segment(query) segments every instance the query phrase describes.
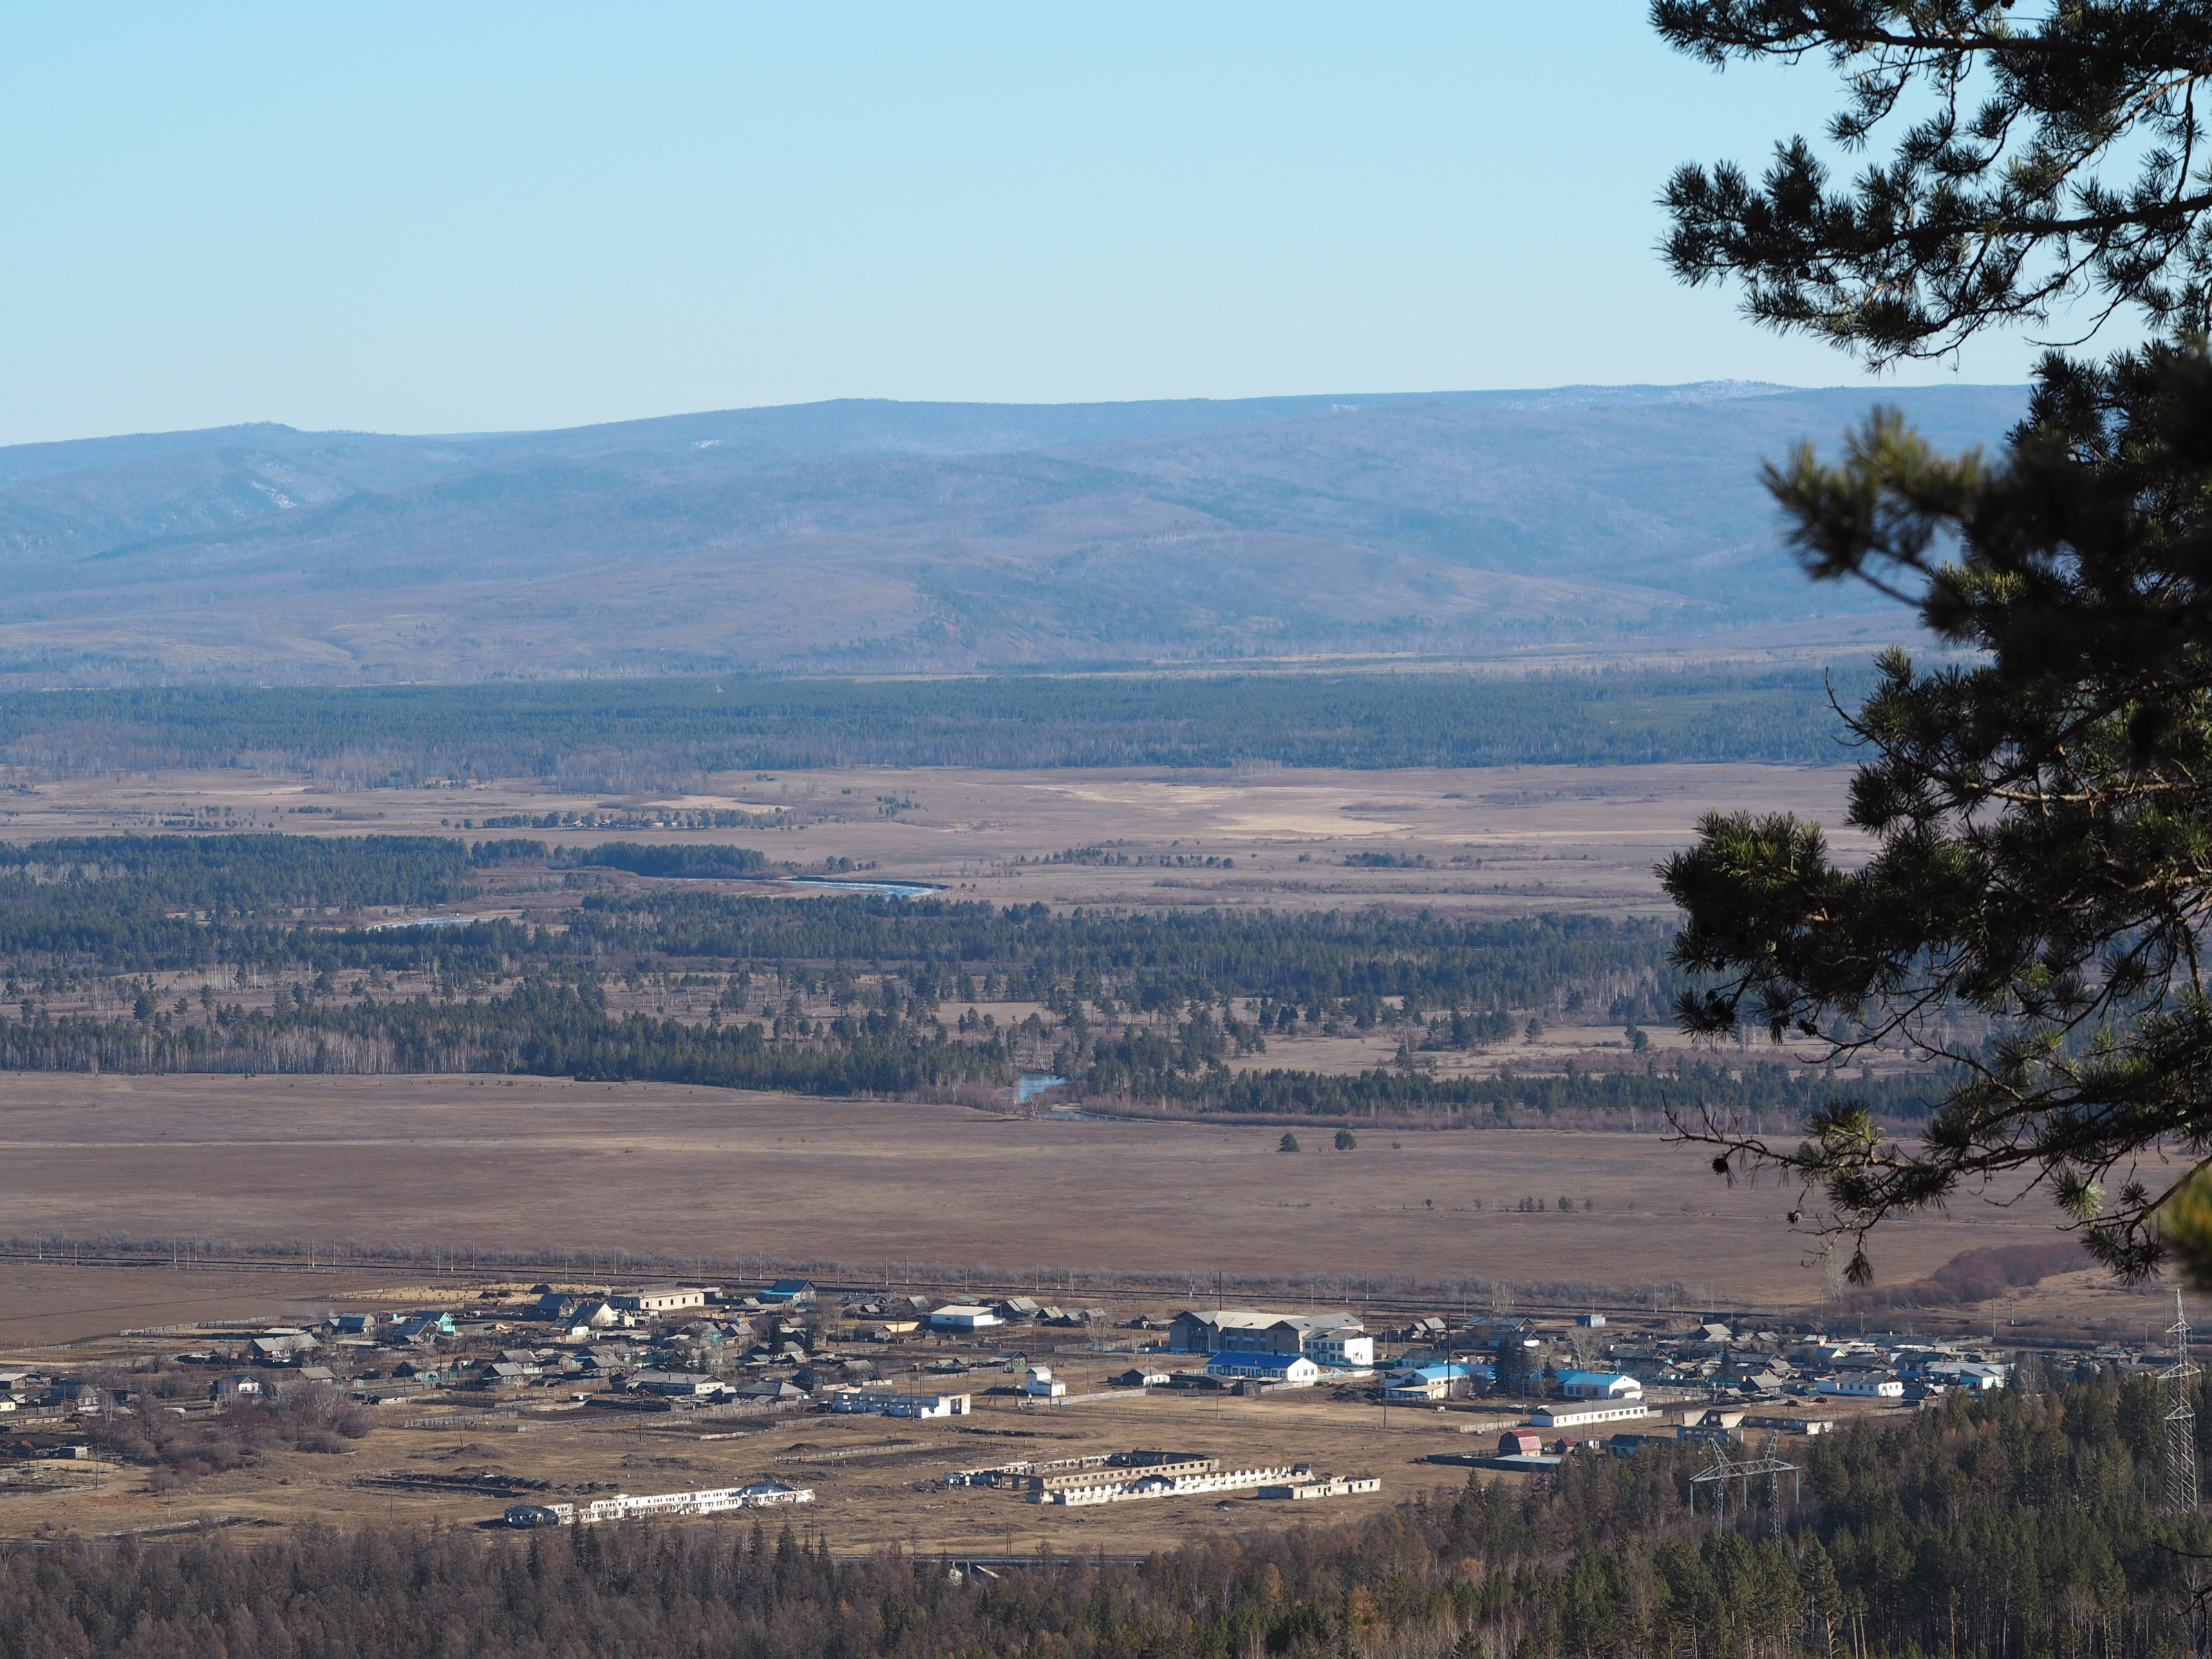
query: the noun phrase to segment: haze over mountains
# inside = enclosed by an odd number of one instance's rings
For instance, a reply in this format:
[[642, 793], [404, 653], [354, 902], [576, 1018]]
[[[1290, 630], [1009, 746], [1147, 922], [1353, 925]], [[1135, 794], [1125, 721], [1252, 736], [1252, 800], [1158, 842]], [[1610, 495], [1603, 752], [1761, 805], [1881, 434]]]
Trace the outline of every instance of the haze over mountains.
[[1711, 635], [1843, 637], [1882, 606], [1856, 591], [1807, 585], [1784, 551], [1757, 464], [1807, 437], [1827, 448], [1877, 400], [1899, 405], [1939, 447], [1996, 443], [2025, 407], [2021, 386], [1791, 389], [1716, 382], [1699, 386], [1055, 405], [842, 402], [701, 414], [541, 433], [414, 438], [252, 426], [0, 448], [0, 674], [18, 683], [203, 678], [325, 682], [775, 669], [919, 669], [1328, 652], [1495, 652], [1545, 643], [1668, 644]]

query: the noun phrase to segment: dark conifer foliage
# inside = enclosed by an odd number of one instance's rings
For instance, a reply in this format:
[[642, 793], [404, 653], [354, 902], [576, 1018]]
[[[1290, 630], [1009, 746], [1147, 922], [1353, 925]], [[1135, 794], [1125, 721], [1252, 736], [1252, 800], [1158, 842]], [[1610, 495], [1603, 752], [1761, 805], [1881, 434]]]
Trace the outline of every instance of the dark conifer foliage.
[[1844, 184], [1802, 135], [1781, 143], [1756, 182], [1736, 163], [1680, 167], [1664, 194], [1674, 224], [1665, 255], [1686, 281], [1735, 280], [1751, 318], [1778, 328], [1813, 332], [1878, 363], [1944, 355], [1992, 325], [2044, 323], [2069, 301], [2088, 299], [2087, 330], [2124, 307], [2175, 337], [2207, 326], [2212, 289], [2212, 168], [2199, 101], [2211, 72], [2212, 5], [2200, 0], [2057, 0], [2035, 7], [1986, 0], [1654, 0], [1653, 23], [1672, 45], [1717, 67], [1739, 61], [1825, 61], [1837, 71], [1843, 96], [1826, 137], [1850, 155], [1888, 147]]
[[1932, 635], [1974, 653], [1966, 665], [1927, 672], [1895, 653], [1848, 728], [1866, 749], [1849, 816], [1881, 848], [1863, 870], [1841, 869], [1818, 828], [1783, 815], [1716, 815], [1663, 874], [1687, 917], [1676, 961], [1718, 981], [1682, 999], [1687, 1028], [1826, 1034], [1839, 1060], [1875, 1042], [1942, 1060], [1957, 1080], [1917, 1146], [1891, 1140], [1848, 1099], [1824, 1106], [1797, 1146], [1693, 1122], [1724, 1174], [1765, 1162], [1798, 1174], [1826, 1205], [1819, 1225], [1853, 1238], [1852, 1276], [1867, 1278], [1866, 1236], [1885, 1217], [1941, 1203], [1960, 1188], [2027, 1175], [2048, 1190], [2115, 1272], [2140, 1278], [2176, 1251], [2212, 1284], [2212, 1003], [2205, 982], [2205, 927], [2212, 906], [2212, 158], [2197, 103], [2212, 82], [2212, 6], [2197, 0], [1897, 3], [1656, 0], [1654, 21], [1673, 44], [1711, 61], [1822, 59], [1844, 82], [1831, 137], [1856, 150], [1889, 135], [1890, 153], [1839, 190], [1802, 139], [1786, 143], [1759, 185], [1735, 169], [1683, 169], [1669, 188], [1671, 262], [1686, 280], [1734, 279], [1760, 321], [1820, 334], [1877, 362], [1943, 353], [1986, 327], [2041, 321], [2076, 300], [2085, 331], [2124, 309], [2166, 337], [2098, 364], [2047, 356], [2029, 413], [1999, 458], [1938, 456], [1893, 413], [1876, 411], [1832, 466], [1806, 447], [1767, 477], [1805, 569], [1814, 580], [1860, 580], [1912, 606]]
[[[1861, 1234], [1883, 1215], [1939, 1201], [1960, 1186], [2025, 1168], [2042, 1176], [2107, 1261], [2130, 1275], [2155, 1267], [2170, 1243], [2152, 1221], [2190, 1164], [2153, 1182], [2131, 1170], [2159, 1146], [2198, 1158], [2212, 1149], [2212, 1021], [2200, 940], [2212, 886], [2212, 363], [2199, 351], [2155, 346], [2099, 369], [2053, 364], [2004, 463], [1936, 458], [1895, 424], [1877, 417], [1838, 468], [1803, 453], [1774, 479], [1814, 573], [1914, 583], [1929, 627], [1981, 653], [1978, 665], [1924, 673], [1899, 653], [1850, 726], [1871, 755], [1853, 784], [1851, 822], [1880, 838], [1879, 856], [1849, 873], [1834, 865], [1817, 830], [1784, 817], [1715, 817], [1663, 874], [1688, 916], [1676, 960], [1720, 981], [1682, 1004], [1692, 1026], [1713, 1030], [1753, 1020], [1778, 1034], [1848, 1021], [1844, 1051], [1876, 1038], [1942, 1055], [1961, 1076], [1920, 1150], [1883, 1144], [1848, 1106], [1820, 1116], [1814, 1141], [1784, 1158], [1826, 1191], [1843, 1224]], [[1963, 1007], [1995, 1022], [1995, 1043], [1961, 1044], [1945, 1028]]]
[[[1155, 766], [1224, 769], [1249, 761], [1352, 769], [1834, 758], [1835, 744], [1811, 725], [1827, 702], [1828, 678], [1808, 669], [1758, 672], [1604, 672], [1510, 680], [1442, 675], [1236, 673], [1159, 677], [1066, 674], [893, 682], [740, 677], [355, 687], [186, 687], [0, 693], [0, 762], [64, 775], [122, 767], [283, 765], [368, 785], [410, 785], [438, 776], [533, 777], [585, 788], [659, 787], [706, 773], [873, 764], [1015, 768]], [[1864, 678], [1861, 664], [1840, 670], [1846, 688]]]

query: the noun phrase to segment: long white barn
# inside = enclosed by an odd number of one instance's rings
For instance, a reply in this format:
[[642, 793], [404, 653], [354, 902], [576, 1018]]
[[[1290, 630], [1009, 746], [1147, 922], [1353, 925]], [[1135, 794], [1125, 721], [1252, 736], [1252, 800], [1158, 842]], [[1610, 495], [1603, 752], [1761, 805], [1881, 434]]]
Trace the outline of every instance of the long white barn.
[[586, 1525], [611, 1521], [659, 1516], [702, 1516], [777, 1504], [810, 1503], [815, 1497], [811, 1490], [769, 1480], [738, 1487], [635, 1496], [618, 1494], [580, 1505], [566, 1503], [509, 1505], [504, 1515], [507, 1525], [522, 1528], [556, 1525]]

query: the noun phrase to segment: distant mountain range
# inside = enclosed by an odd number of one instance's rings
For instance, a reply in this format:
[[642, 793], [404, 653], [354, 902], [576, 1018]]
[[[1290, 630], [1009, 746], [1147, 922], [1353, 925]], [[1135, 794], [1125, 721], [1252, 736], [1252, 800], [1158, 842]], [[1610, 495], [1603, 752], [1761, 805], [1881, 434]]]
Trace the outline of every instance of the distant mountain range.
[[15, 683], [135, 679], [343, 681], [808, 668], [895, 670], [1336, 652], [1491, 653], [1562, 642], [1654, 645], [1732, 635], [1814, 636], [1872, 608], [1862, 593], [1808, 586], [1783, 550], [1757, 465], [1808, 437], [1828, 447], [1877, 400], [1898, 405], [1941, 447], [1997, 443], [2025, 406], [2024, 387], [1805, 389], [1721, 381], [1702, 385], [1054, 405], [840, 402], [691, 415], [549, 432], [431, 437], [301, 432], [271, 423], [0, 448], [0, 675]]

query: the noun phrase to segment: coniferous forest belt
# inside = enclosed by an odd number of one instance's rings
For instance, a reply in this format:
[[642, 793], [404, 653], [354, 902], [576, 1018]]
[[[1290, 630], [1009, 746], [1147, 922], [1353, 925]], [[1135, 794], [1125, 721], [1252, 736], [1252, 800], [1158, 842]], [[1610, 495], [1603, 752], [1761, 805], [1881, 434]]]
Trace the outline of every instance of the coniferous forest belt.
[[1140, 1560], [1016, 1556], [963, 1581], [941, 1558], [890, 1551], [839, 1560], [826, 1534], [758, 1526], [573, 1528], [517, 1538], [444, 1530], [305, 1528], [269, 1542], [247, 1543], [215, 1530], [120, 1548], [71, 1540], [0, 1548], [0, 1659], [297, 1652], [332, 1659], [426, 1659], [454, 1652], [457, 1630], [471, 1652], [656, 1659], [672, 1654], [744, 1654], [750, 1659], [961, 1659], [986, 1655], [1126, 1659], [1405, 1654], [1501, 1659], [1566, 1655], [1632, 1659], [1751, 1655], [1786, 1659], [1954, 1655], [2019, 1659], [2155, 1659], [2188, 1652], [2190, 1569], [2212, 1542], [2204, 1518], [2158, 1514], [2160, 1382], [2100, 1367], [2072, 1378], [2032, 1356], [2008, 1390], [1814, 1439], [1790, 1455], [1804, 1472], [1776, 1483], [1777, 1514], [1755, 1480], [1726, 1525], [1687, 1511], [1691, 1478], [1711, 1456], [1705, 1445], [1650, 1440], [1629, 1458], [1584, 1453], [1525, 1485], [1472, 1477], [1459, 1487], [1407, 1468], [1386, 1478], [1419, 1494], [1358, 1524], [1316, 1524], [1197, 1540]]
[[1188, 1021], [1174, 1035], [1042, 1047], [1024, 1059], [1019, 1027], [969, 1042], [869, 1015], [817, 1023], [817, 1035], [802, 1040], [772, 1037], [767, 1023], [708, 1029], [639, 1014], [610, 1015], [599, 1008], [596, 988], [527, 984], [504, 996], [454, 1003], [422, 998], [357, 1008], [318, 1007], [218, 1015], [207, 1024], [45, 1015], [0, 1024], [0, 1070], [356, 1074], [465, 1073], [550, 1076], [597, 1081], [649, 1081], [836, 1096], [902, 1094], [969, 1083], [1004, 1085], [1020, 1070], [1048, 1066], [1072, 1080], [1076, 1098], [1265, 1115], [1443, 1114], [1516, 1121], [1569, 1109], [1604, 1112], [1656, 1128], [1669, 1109], [1799, 1115], [1839, 1091], [1889, 1116], [1918, 1117], [1938, 1091], [1937, 1079], [1837, 1078], [1771, 1060], [1728, 1066], [1706, 1060], [1668, 1060], [1643, 1072], [1440, 1078], [1382, 1068], [1342, 1075], [1287, 1069], [1232, 1072], [1212, 1062], [1221, 1050], [1217, 1027], [1194, 1040]]
[[[1493, 921], [1419, 911], [1129, 913], [933, 898], [745, 896], [671, 878], [617, 891], [580, 890], [544, 923], [491, 919], [444, 926], [362, 926], [333, 912], [467, 901], [484, 869], [524, 880], [590, 863], [659, 867], [628, 842], [553, 854], [537, 842], [225, 835], [48, 841], [12, 850], [0, 864], [0, 963], [6, 973], [0, 1064], [12, 1069], [316, 1073], [501, 1073], [855, 1095], [1006, 1085], [1021, 1069], [1050, 1069], [1081, 1099], [1242, 1113], [1338, 1115], [1379, 1111], [1498, 1118], [1583, 1109], [1657, 1121], [1670, 1107], [1798, 1114], [1840, 1088], [1888, 1115], [1915, 1115], [1936, 1079], [1837, 1078], [1745, 1054], [1647, 1060], [1594, 1074], [1473, 1077], [1434, 1072], [1433, 1060], [1476, 1048], [1510, 1054], [1529, 1021], [1603, 1014], [1628, 1042], [1665, 1015], [1677, 987], [1662, 925], [1564, 915]], [[1380, 1036], [1395, 1043], [1395, 1063], [1346, 1077], [1268, 1063], [1270, 1041], [1314, 1032]], [[976, 1009], [1010, 1002], [1035, 1010], [1003, 1024]], [[745, 867], [736, 849], [710, 873]]]
[[[429, 776], [535, 777], [609, 788], [686, 773], [872, 764], [1020, 768], [1153, 766], [1220, 768], [1250, 761], [1352, 769], [1748, 760], [1804, 763], [1839, 759], [1824, 670], [1608, 672], [1505, 680], [1446, 673], [1064, 674], [889, 682], [743, 678], [532, 682], [451, 686], [155, 688], [0, 693], [0, 763], [67, 772], [151, 767], [283, 766], [374, 784], [408, 784]], [[1869, 676], [1859, 665], [1838, 671], [1836, 687], [1854, 695]]]

